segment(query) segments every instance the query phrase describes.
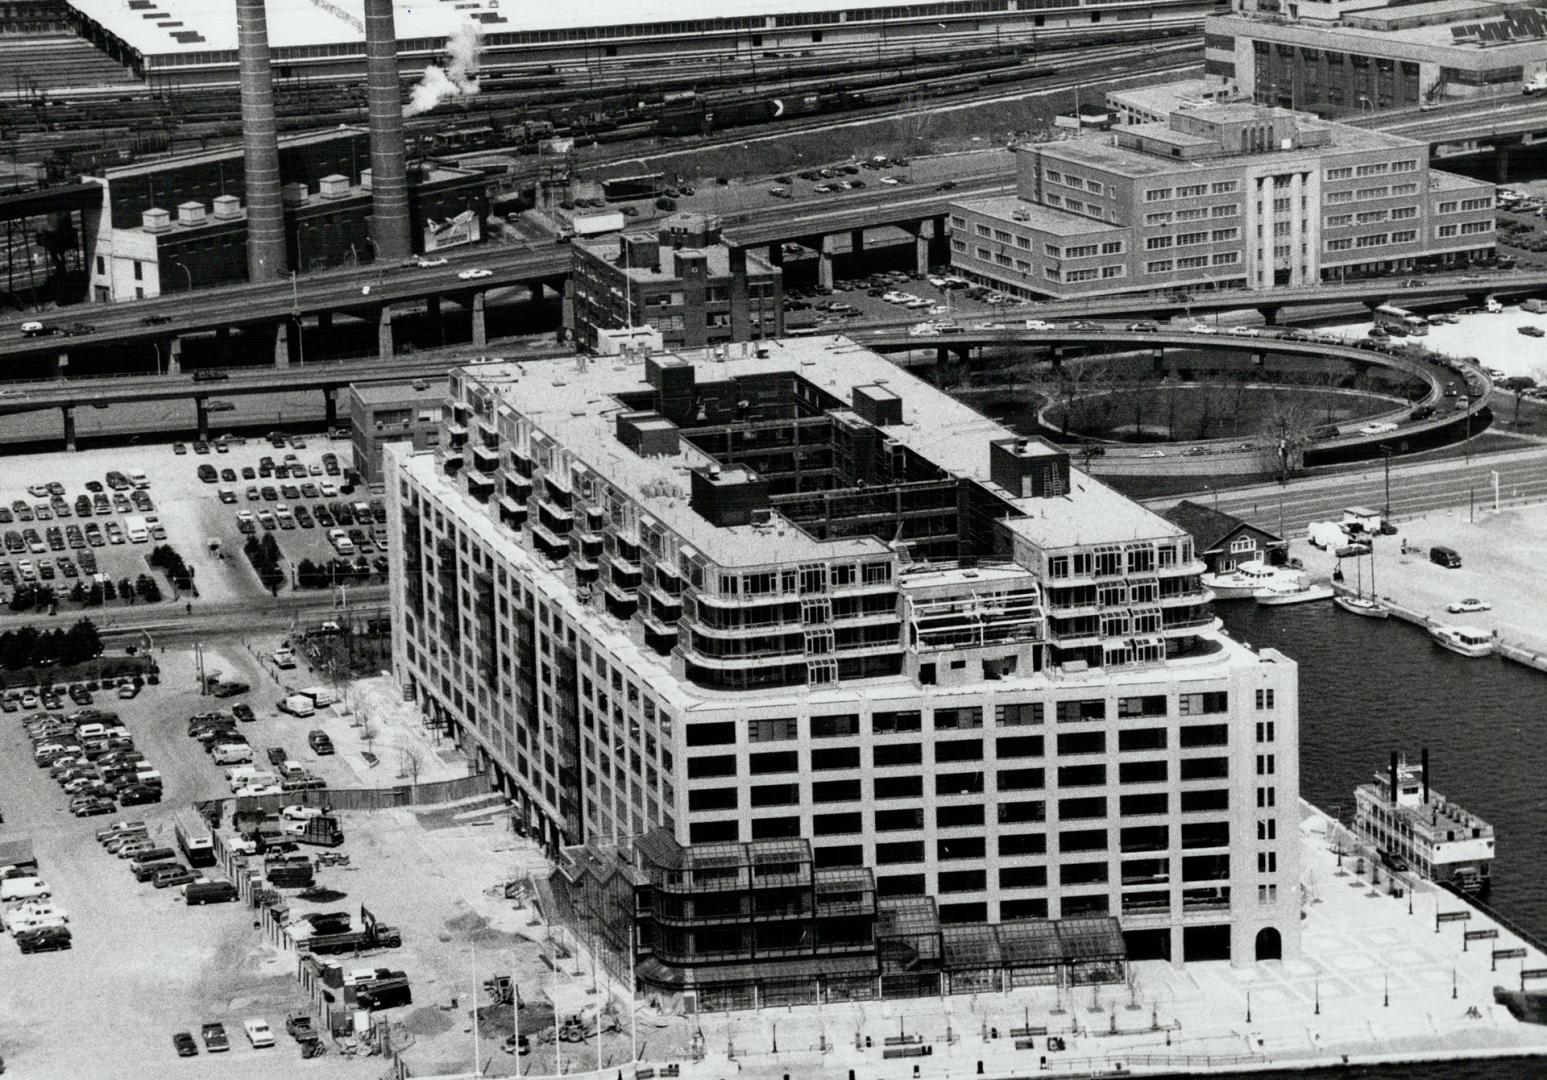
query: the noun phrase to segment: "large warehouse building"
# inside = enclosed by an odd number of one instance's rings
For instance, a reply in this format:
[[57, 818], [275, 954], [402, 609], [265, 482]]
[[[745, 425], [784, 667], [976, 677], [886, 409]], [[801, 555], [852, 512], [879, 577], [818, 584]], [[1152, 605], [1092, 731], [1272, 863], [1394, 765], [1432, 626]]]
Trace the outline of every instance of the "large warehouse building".
[[[714, 12], [670, 0], [653, 0], [623, 7], [605, 0], [553, 5], [477, 0], [421, 5], [400, 0], [394, 5], [400, 64], [405, 75], [418, 75], [429, 64], [444, 64], [450, 41], [471, 21], [481, 38], [476, 60], [483, 71], [545, 70], [554, 64], [598, 71], [632, 62], [727, 58], [805, 57], [848, 52], [908, 54], [959, 43], [1034, 44], [1059, 40], [1070, 43], [1131, 24], [1136, 32], [1198, 26], [1215, 5], [1197, 0], [949, 0], [911, 3], [894, 0], [742, 0], [714, 5]], [[157, 86], [230, 85], [236, 82], [236, 22], [231, 4], [216, 0], [68, 0], [80, 32]], [[365, 59], [362, 0], [269, 0], [267, 19], [277, 79], [344, 80], [360, 77]]]
[[[875, 936], [902, 921], [937, 939], [943, 928], [1116, 918], [1122, 944], [1115, 957], [1248, 961], [1297, 955], [1297, 667], [1275, 650], [1254, 651], [1220, 632], [1186, 532], [1072, 468], [1067, 453], [1018, 436], [847, 339], [826, 336], [656, 356], [482, 365], [451, 374], [441, 443], [433, 453], [386, 448], [395, 665], [406, 690], [494, 775], [550, 850], [564, 848], [567, 864], [615, 862], [691, 905], [702, 930], [664, 942], [645, 978], [664, 990], [698, 986], [805, 980], [801, 995], [824, 993], [825, 929], [803, 926], [798, 891], [814, 887], [843, 919], [830, 928], [854, 954], [841, 972], [878, 975]], [[780, 924], [757, 929], [765, 903], [778, 907]]]

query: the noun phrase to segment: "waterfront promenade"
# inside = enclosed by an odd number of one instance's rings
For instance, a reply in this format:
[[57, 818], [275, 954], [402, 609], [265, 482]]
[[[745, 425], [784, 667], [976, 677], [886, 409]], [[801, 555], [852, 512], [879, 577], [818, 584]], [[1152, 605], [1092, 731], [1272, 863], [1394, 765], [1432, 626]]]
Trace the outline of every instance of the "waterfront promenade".
[[[1547, 1027], [1522, 1024], [1492, 998], [1495, 984], [1519, 989], [1520, 970], [1547, 967], [1547, 954], [1454, 895], [1422, 882], [1397, 881], [1398, 896], [1386, 874], [1347, 848], [1330, 817], [1302, 802], [1298, 839], [1302, 846], [1303, 954], [1298, 960], [1232, 966], [1223, 962], [1179, 966], [1156, 960], [1135, 963], [1130, 986], [1018, 989], [1006, 994], [914, 999], [702, 1015], [702, 1057], [676, 1063], [682, 1080], [779, 1080], [820, 1076], [869, 1080], [987, 1077], [1004, 1079], [1053, 1075], [1180, 1075], [1547, 1054]], [[925, 1057], [885, 1058], [887, 1038], [930, 1048]], [[641, 1063], [658, 1071], [642, 1018]], [[579, 1049], [566, 1076], [592, 1076]], [[490, 1075], [515, 1071], [507, 1057], [492, 1064]], [[1525, 958], [1494, 959], [1494, 950], [1525, 950]], [[1063, 1040], [1063, 1049], [1048, 1051], [1048, 1035]], [[619, 1069], [610, 1065], [599, 1076], [613, 1080]], [[1034, 1032], [1029, 1041], [1012, 1033], [1019, 1027]]]

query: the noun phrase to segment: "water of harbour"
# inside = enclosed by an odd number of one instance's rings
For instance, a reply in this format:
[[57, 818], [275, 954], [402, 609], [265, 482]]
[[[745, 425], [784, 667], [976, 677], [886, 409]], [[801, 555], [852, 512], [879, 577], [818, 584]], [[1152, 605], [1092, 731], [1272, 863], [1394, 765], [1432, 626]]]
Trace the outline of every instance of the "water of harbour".
[[[1269, 608], [1235, 600], [1216, 605], [1228, 631], [1247, 644], [1277, 648], [1300, 664], [1301, 794], [1321, 808], [1351, 820], [1354, 787], [1386, 768], [1391, 750], [1405, 750], [1415, 762], [1421, 747], [1429, 747], [1433, 788], [1494, 825], [1498, 840], [1489, 905], [1539, 940], [1547, 937], [1547, 741], [1540, 726], [1547, 721], [1547, 674], [1492, 658], [1467, 659], [1437, 648], [1423, 631], [1398, 620], [1369, 620], [1348, 615], [1325, 603]], [[1361, 1068], [1353, 1072], [1377, 1080], [1535, 1080], [1547, 1075], [1547, 1064], [1540, 1059]]]

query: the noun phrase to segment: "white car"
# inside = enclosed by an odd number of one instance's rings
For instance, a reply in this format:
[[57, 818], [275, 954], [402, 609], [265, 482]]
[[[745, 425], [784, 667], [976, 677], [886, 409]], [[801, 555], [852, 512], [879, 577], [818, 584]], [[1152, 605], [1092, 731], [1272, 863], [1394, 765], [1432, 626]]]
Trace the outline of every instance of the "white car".
[[932, 275], [927, 277], [928, 283], [937, 288], [945, 288], [947, 285], [947, 280], [942, 277]]
[[63, 926], [69, 923], [68, 913], [63, 909], [51, 903], [29, 902], [7, 912], [4, 917], [4, 928], [13, 934], [19, 930], [36, 928], [44, 926]]
[[493, 276], [491, 271], [479, 268], [475, 268], [459, 272], [456, 276], [461, 280], [466, 281], [487, 278]]
[[1467, 598], [1447, 605], [1447, 611], [1451, 613], [1464, 613], [1485, 612], [1491, 610], [1492, 604], [1475, 598]]
[[1163, 458], [1166, 456], [1163, 450], [1154, 449], [1143, 452], [1139, 456], [1142, 458], [1152, 459]]
[[416, 261], [417, 268], [432, 268], [444, 266], [448, 264], [448, 260], [444, 258], [435, 258], [433, 259], [420, 256]]
[[1218, 333], [1218, 327], [1210, 325], [1198, 323], [1192, 325], [1187, 328], [1188, 332], [1206, 335], [1214, 335]]
[[1055, 330], [1054, 324], [1043, 320], [1035, 319], [1027, 319], [1024, 325], [1024, 329], [1032, 331], [1046, 332]]
[[272, 1048], [275, 1044], [274, 1035], [266, 1020], [259, 1018], [254, 1018], [243, 1021], [243, 1029], [251, 1045], [255, 1048]]
[[303, 821], [324, 816], [323, 808], [296, 804], [281, 808], [280, 816], [285, 819], [295, 821]]
[[318, 486], [320, 495], [326, 498], [336, 497], [337, 491], [336, 485], [328, 481], [321, 481]]
[[881, 184], [892, 186], [898, 185], [902, 182], [897, 178], [893, 176], [886, 176], [879, 179]]
[[1230, 329], [1227, 333], [1234, 336], [1249, 337], [1262, 337], [1262, 332], [1256, 328], [1243, 326], [1237, 326]]

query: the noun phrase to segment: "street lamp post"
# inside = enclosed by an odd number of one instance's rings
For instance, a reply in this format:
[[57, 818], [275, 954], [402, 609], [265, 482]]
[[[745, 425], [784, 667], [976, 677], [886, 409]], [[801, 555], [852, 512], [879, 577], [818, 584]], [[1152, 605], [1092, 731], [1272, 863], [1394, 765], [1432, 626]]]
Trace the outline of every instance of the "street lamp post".
[[193, 291], [193, 286], [191, 272], [184, 262], [174, 260], [173, 265], [183, 269], [187, 280], [188, 291]]

